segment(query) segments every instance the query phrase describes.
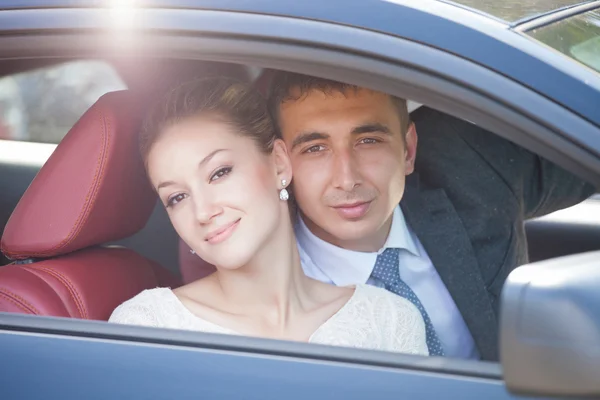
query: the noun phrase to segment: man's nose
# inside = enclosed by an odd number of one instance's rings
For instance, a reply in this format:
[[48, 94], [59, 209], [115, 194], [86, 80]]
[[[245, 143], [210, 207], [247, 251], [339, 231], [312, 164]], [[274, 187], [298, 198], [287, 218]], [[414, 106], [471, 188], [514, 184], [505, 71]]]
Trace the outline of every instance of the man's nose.
[[346, 151], [335, 154], [334, 158], [333, 169], [333, 185], [338, 188], [348, 192], [352, 191], [357, 186], [361, 183], [361, 180], [355, 155], [350, 151]]
[[217, 204], [213, 199], [207, 196], [199, 196], [195, 195], [193, 199], [195, 215], [197, 222], [201, 224], [209, 224], [213, 218], [221, 214], [223, 211], [222, 207]]

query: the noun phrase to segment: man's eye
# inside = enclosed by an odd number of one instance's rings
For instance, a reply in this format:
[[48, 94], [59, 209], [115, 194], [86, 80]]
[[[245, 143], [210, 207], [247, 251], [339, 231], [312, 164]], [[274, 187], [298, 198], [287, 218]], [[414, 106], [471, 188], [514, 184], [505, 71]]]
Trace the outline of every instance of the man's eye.
[[379, 142], [379, 140], [374, 138], [364, 138], [360, 140], [361, 145], [362, 144], [375, 144]]
[[187, 194], [183, 193], [180, 193], [169, 198], [167, 202], [167, 207], [173, 207], [187, 197]]
[[224, 167], [222, 168], [221, 168], [216, 171], [211, 175], [210, 180], [212, 182], [217, 180], [224, 176], [228, 175], [232, 170], [232, 167]]
[[324, 150], [324, 146], [320, 145], [314, 145], [305, 150], [304, 153], [313, 153], [317, 152], [322, 151]]

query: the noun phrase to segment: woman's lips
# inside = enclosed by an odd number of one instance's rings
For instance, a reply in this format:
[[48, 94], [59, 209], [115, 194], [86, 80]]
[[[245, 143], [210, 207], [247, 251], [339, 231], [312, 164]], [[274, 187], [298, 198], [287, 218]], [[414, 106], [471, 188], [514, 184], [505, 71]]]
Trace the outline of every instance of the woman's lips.
[[365, 216], [369, 210], [371, 204], [372, 201], [356, 203], [333, 207], [342, 218], [350, 220], [354, 220], [359, 219]]
[[239, 219], [227, 225], [212, 232], [208, 235], [205, 240], [209, 243], [214, 245], [222, 242], [229, 238], [233, 233], [239, 224], [241, 219]]

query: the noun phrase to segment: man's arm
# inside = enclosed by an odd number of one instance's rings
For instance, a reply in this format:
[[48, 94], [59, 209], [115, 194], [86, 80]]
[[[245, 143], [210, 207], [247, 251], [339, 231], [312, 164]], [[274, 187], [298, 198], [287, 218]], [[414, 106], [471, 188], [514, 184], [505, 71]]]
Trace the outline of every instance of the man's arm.
[[[423, 135], [436, 135], [433, 139], [444, 143], [446, 149], [468, 148], [479, 155], [480, 161], [495, 171], [502, 181], [497, 184], [505, 184], [520, 203], [524, 219], [541, 216], [576, 204], [591, 196], [595, 191], [594, 186], [553, 163], [499, 136], [468, 122], [428, 108], [418, 109], [414, 114], [417, 130], [420, 135], [419, 142], [431, 141], [432, 137], [424, 138]], [[461, 154], [445, 154], [446, 162], [452, 158], [458, 169], [477, 176], [477, 170], [473, 171], [457, 164], [464, 163]], [[452, 146], [452, 140], [462, 141], [460, 145]], [[419, 125], [426, 128], [427, 132], [420, 132]]]
[[524, 149], [520, 149], [524, 154], [522, 155], [523, 173], [518, 184], [522, 185], [524, 196], [524, 210], [526, 219], [542, 216], [558, 210], [572, 206], [590, 197], [597, 190], [594, 186], [555, 164], [543, 158]]

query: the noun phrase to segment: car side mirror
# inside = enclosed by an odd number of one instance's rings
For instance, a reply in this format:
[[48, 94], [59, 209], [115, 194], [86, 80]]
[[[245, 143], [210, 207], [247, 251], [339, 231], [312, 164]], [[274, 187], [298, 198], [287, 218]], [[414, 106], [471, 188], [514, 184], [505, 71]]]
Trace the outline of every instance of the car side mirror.
[[539, 396], [600, 397], [600, 251], [596, 251], [529, 264], [516, 269], [510, 274], [502, 291], [500, 321], [500, 356], [507, 388], [514, 394]]

